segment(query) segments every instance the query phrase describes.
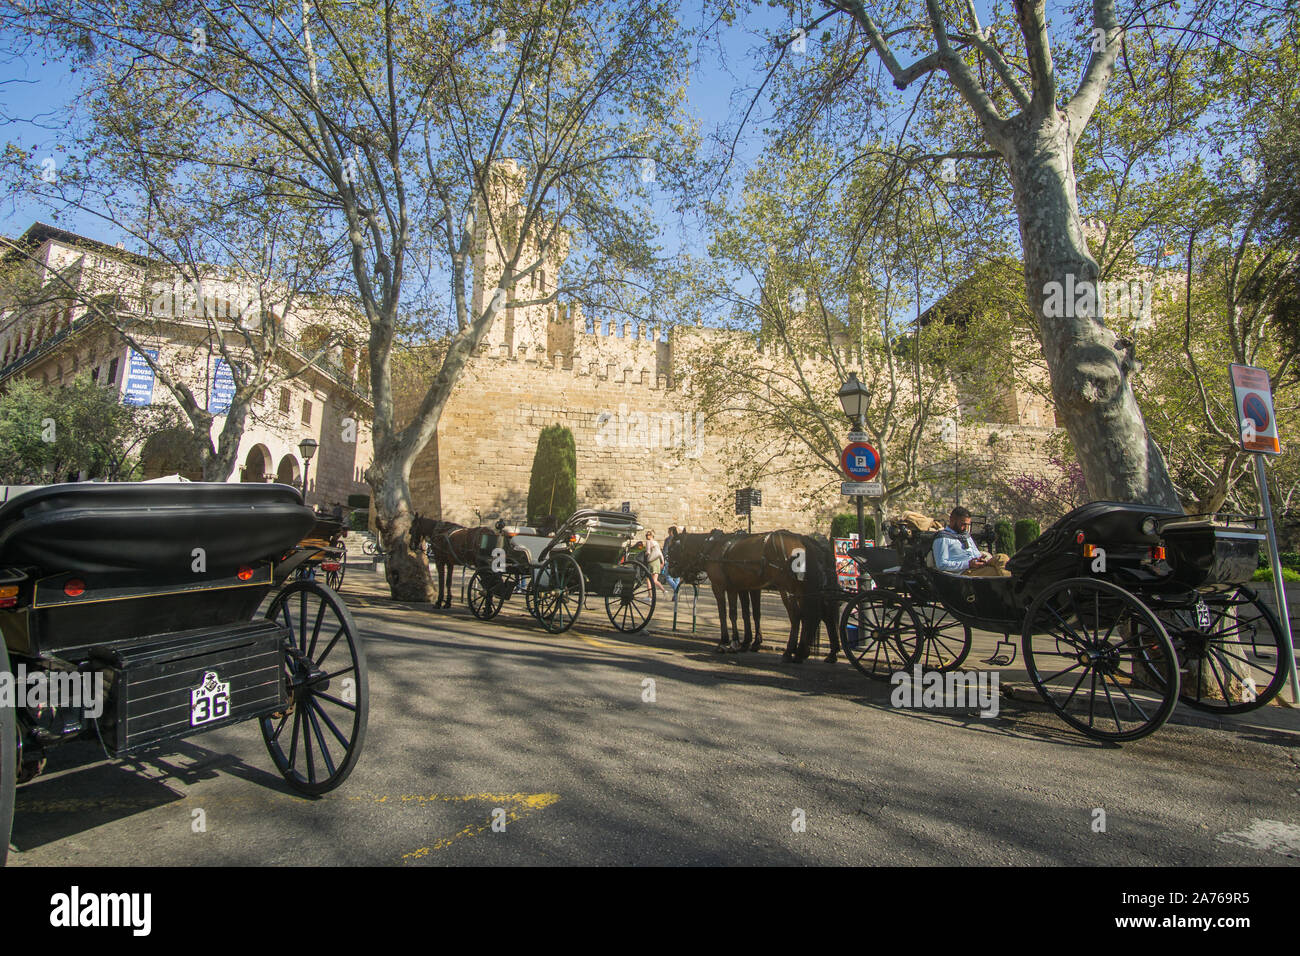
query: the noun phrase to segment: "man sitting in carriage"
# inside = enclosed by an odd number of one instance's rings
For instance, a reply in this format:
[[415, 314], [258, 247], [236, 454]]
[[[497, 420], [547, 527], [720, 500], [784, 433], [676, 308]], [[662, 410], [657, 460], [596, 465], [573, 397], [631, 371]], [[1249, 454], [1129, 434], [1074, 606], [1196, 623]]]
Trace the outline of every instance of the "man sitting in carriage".
[[970, 511], [958, 505], [950, 513], [948, 524], [936, 535], [932, 547], [933, 558], [936, 569], [948, 572], [976, 576], [1002, 577], [1011, 575], [1005, 568], [1008, 556], [1004, 554], [990, 555], [977, 548], [970, 534], [972, 520]]

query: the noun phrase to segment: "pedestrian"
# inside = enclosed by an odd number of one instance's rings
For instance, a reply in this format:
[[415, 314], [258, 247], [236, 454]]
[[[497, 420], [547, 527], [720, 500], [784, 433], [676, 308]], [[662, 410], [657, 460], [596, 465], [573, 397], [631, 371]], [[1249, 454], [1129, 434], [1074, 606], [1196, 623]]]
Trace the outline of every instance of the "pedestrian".
[[646, 530], [645, 552], [647, 564], [651, 573], [651, 579], [656, 589], [661, 591], [666, 589], [660, 584], [660, 574], [664, 565], [663, 552], [655, 538], [652, 530]]

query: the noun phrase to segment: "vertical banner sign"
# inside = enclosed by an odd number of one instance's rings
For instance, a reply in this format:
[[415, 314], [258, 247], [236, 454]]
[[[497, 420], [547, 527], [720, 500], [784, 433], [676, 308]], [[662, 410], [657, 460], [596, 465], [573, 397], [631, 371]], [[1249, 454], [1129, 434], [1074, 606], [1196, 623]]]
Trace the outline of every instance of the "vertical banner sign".
[[[154, 381], [154, 373], [144, 356], [132, 349], [130, 356], [126, 376], [125, 386], [122, 400], [124, 404], [139, 407], [151, 406]], [[157, 349], [145, 349], [148, 356], [156, 361], [159, 353]]]
[[[838, 584], [844, 590], [859, 590], [859, 572], [857, 563], [848, 553], [850, 549], [858, 548], [858, 537], [856, 533], [851, 533], [847, 538], [833, 538], [833, 544]], [[866, 546], [874, 546], [874, 542], [868, 542]]]
[[229, 411], [232, 402], [235, 389], [233, 378], [229, 364], [222, 358], [218, 357], [214, 359], [214, 364], [208, 410], [211, 414], [224, 414]]
[[1280, 445], [1267, 370], [1232, 363], [1229, 368], [1242, 447], [1245, 451], [1254, 453], [1256, 477], [1267, 534], [1270, 566], [1273, 570], [1274, 599], [1284, 637], [1282, 652], [1286, 664], [1293, 703], [1300, 703], [1300, 682], [1297, 677], [1292, 634], [1273, 516], [1263, 456], [1280, 454]]
[[1238, 425], [1243, 451], [1280, 455], [1280, 446], [1268, 372], [1264, 369], [1232, 364], [1230, 370]]

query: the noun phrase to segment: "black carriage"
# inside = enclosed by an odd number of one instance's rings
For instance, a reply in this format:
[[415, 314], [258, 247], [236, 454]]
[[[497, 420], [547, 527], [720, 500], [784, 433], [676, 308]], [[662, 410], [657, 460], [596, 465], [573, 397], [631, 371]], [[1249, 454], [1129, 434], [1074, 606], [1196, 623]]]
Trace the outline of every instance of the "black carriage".
[[345, 539], [348, 532], [343, 517], [317, 512], [314, 523], [308, 533], [297, 545], [292, 556], [287, 559], [281, 573], [286, 577], [291, 574], [298, 579], [313, 579], [322, 574], [326, 584], [335, 591], [340, 591], [346, 573], [347, 555]]
[[1287, 676], [1288, 654], [1277, 617], [1249, 586], [1265, 536], [1253, 517], [1186, 514], [1138, 504], [1094, 502], [1071, 511], [1008, 561], [1009, 577], [982, 577], [937, 571], [930, 556], [934, 535], [891, 525], [891, 548], [861, 548], [852, 554], [879, 587], [853, 595], [840, 620], [847, 654], [856, 667], [873, 678], [912, 668], [951, 669], [960, 665], [970, 650], [972, 627], [1004, 635], [990, 664], [1009, 665], [1016, 654], [1010, 635], [1019, 633], [1024, 665], [1040, 696], [1070, 725], [1095, 739], [1135, 740], [1161, 727], [1179, 700], [1197, 708], [1227, 714], [1263, 707], [1277, 695]]
[[577, 620], [589, 595], [603, 597], [608, 618], [615, 628], [628, 634], [645, 628], [656, 606], [656, 589], [646, 562], [628, 551], [640, 527], [634, 514], [586, 509], [575, 512], [555, 533], [546, 536], [528, 528], [510, 528], [498, 521], [495, 533], [482, 533], [477, 547], [477, 566], [467, 588], [467, 602], [473, 614], [483, 621], [495, 618], [510, 595], [523, 594], [528, 612], [550, 633], [560, 633], [569, 629]]
[[332, 589], [315, 580], [293, 579], [307, 557], [298, 546], [317, 520], [296, 489], [284, 485], [193, 483], [78, 483], [31, 489], [10, 497], [0, 508], [0, 681], [11, 693], [0, 697], [0, 862], [7, 848], [17, 785], [42, 771], [47, 747], [81, 736], [95, 737], [112, 757], [127, 757], [173, 740], [243, 721], [258, 720], [273, 761], [293, 790], [318, 797], [343, 783], [354, 767], [363, 744], [367, 718], [367, 669], [360, 639], [349, 610]]

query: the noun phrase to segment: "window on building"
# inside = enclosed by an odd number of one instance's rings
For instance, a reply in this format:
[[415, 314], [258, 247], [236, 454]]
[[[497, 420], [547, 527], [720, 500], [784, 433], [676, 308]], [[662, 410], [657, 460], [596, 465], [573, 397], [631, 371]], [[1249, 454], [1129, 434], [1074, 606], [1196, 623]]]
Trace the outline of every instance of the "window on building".
[[280, 411], [287, 414], [290, 410], [291, 397], [290, 390], [282, 387], [280, 391]]
[[311, 401], [306, 399], [303, 401], [302, 416], [302, 424], [310, 424], [312, 416], [312, 405]]
[[119, 359], [114, 357], [110, 362], [108, 368], [108, 376], [107, 383], [110, 385], [116, 384], [118, 371]]

